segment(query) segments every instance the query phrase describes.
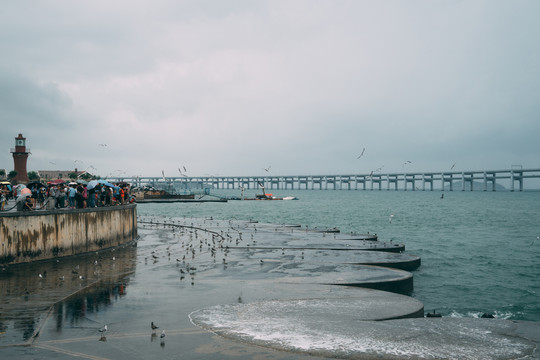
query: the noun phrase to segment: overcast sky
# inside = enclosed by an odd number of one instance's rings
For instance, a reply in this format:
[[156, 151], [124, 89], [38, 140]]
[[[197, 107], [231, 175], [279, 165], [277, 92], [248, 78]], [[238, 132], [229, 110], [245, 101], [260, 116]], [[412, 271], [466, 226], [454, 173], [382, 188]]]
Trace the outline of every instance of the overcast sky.
[[0, 10], [0, 169], [13, 170], [12, 148], [18, 133], [23, 133], [32, 152], [28, 161], [28, 170], [89, 169], [101, 176], [116, 175], [179, 176], [178, 168], [186, 167], [188, 175], [236, 175], [365, 174], [382, 167], [382, 172], [447, 171], [455, 164], [454, 170], [508, 169], [513, 165], [540, 168], [540, 1], [455, 0], [427, 1], [253, 0], [177, 1], [46, 1], [4, 1]]

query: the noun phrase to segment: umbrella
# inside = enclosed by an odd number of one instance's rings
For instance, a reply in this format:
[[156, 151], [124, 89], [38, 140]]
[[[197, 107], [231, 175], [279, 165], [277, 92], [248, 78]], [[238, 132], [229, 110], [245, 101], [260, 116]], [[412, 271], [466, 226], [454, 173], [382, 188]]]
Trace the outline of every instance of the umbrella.
[[84, 180], [79, 179], [78, 178], [77, 183], [84, 185], [88, 184], [88, 182]]
[[97, 180], [98, 182], [99, 183], [109, 187], [115, 187], [115, 185], [114, 185], [109, 182], [105, 180]]
[[98, 181], [96, 180], [91, 180], [87, 185], [87, 189], [90, 190], [94, 188], [98, 185]]
[[11, 185], [11, 183], [7, 181], [2, 181], [1, 183], [0, 181], [0, 185]]
[[20, 193], [21, 195], [25, 195], [27, 194], [31, 195], [32, 193], [32, 191], [28, 188], [23, 188]]
[[65, 183], [65, 181], [61, 179], [56, 179], [47, 183], [48, 184], [56, 185]]
[[31, 182], [26, 185], [28, 188], [32, 188], [34, 187], [39, 188], [44, 186], [41, 182], [37, 181], [33, 181], [35, 182]]
[[26, 188], [26, 185], [22, 184], [17, 184], [19, 185], [15, 185], [14, 188], [18, 190], [20, 190]]

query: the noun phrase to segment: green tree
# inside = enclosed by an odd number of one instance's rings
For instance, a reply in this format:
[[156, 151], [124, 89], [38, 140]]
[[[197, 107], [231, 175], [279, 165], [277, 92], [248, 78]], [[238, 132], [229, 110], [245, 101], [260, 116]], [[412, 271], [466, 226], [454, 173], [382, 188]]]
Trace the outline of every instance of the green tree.
[[76, 180], [78, 176], [77, 173], [73, 172], [72, 173], [68, 173], [70, 174], [68, 175], [71, 180]]
[[39, 176], [37, 172], [35, 171], [30, 171], [28, 174], [28, 179], [32, 181], [37, 180], [39, 180]]
[[9, 172], [8, 175], [8, 179], [12, 179], [17, 176], [18, 172], [14, 170], [13, 170]]
[[4, 169], [0, 169], [0, 176], [1, 178], [5, 177], [6, 173]]

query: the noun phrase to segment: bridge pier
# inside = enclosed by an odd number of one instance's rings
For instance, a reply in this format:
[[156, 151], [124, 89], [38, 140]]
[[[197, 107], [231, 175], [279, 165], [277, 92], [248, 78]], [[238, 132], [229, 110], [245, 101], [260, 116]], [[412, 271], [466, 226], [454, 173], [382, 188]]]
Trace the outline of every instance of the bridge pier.
[[280, 178], [278, 177], [271, 177], [270, 180], [270, 187], [273, 191], [274, 187], [274, 185], [276, 185], [276, 189], [280, 190]]
[[382, 179], [381, 175], [373, 175], [371, 179], [371, 190], [373, 190], [373, 186], [374, 184], [378, 184], [378, 189], [380, 192], [381, 188]]
[[519, 187], [519, 191], [523, 191], [523, 172], [521, 171], [512, 170], [511, 173], [511, 190], [513, 193], [515, 185], [515, 181], [518, 181]]
[[492, 186], [491, 191], [496, 191], [496, 174], [492, 172], [484, 172], [483, 176], [484, 180], [484, 191], [487, 191], [488, 187], [488, 184], [490, 181]]
[[349, 176], [343, 176], [341, 177], [340, 178], [340, 190], [344, 189], [343, 188], [343, 185], [346, 184], [348, 190], [351, 190], [351, 177]]
[[416, 179], [414, 174], [410, 175], [404, 174], [404, 190], [407, 191], [407, 184], [410, 183], [412, 184], [412, 191], [415, 191], [415, 181]]
[[387, 175], [387, 190], [390, 190], [390, 185], [393, 184], [394, 184], [394, 190], [398, 191], [398, 175]]
[[328, 190], [328, 185], [331, 184], [333, 185], [333, 190], [336, 190], [336, 177], [334, 176], [328, 176], [326, 177], [325, 178], [325, 189]]
[[469, 173], [463, 172], [462, 175], [462, 191], [465, 191], [466, 187], [466, 184], [469, 183], [470, 185], [470, 191], [473, 191], [474, 178], [474, 174], [473, 173]]
[[316, 176], [318, 177], [312, 177], [312, 191], [315, 187], [315, 184], [318, 184], [319, 186], [319, 190], [322, 190], [323, 177]]
[[361, 183], [362, 185], [362, 189], [365, 190], [366, 190], [366, 182], [367, 180], [365, 176], [356, 176], [355, 179], [355, 190], [358, 190], [358, 184]]
[[442, 189], [444, 192], [444, 188], [446, 183], [449, 183], [449, 191], [453, 191], [453, 174], [451, 173], [447, 174], [448, 176], [449, 177], [445, 177], [446, 174], [444, 173], [441, 174], [442, 184]]
[[433, 181], [434, 179], [433, 174], [424, 174], [422, 175], [423, 191], [425, 191], [425, 187], [426, 183], [429, 183], [430, 185], [430, 191], [433, 191]]
[[302, 185], [304, 185], [304, 189], [307, 190], [308, 188], [308, 181], [309, 183], [308, 177], [299, 177], [298, 180], [298, 189], [302, 189]]
[[288, 189], [288, 185], [290, 184], [291, 186], [291, 190], [295, 189], [294, 188], [294, 178], [292, 177], [285, 177], [284, 180], [284, 189]]

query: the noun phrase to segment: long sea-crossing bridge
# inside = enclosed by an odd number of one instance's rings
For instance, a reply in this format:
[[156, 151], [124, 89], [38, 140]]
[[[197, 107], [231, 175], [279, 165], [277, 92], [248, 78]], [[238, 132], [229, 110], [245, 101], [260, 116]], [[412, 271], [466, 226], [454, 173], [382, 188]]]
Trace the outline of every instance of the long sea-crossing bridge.
[[207, 188], [218, 189], [259, 189], [262, 185], [267, 189], [356, 190], [413, 190], [427, 191], [439, 190], [496, 191], [498, 185], [505, 184], [510, 191], [524, 191], [525, 180], [530, 179], [540, 178], [540, 169], [513, 168], [504, 170], [459, 171], [398, 173], [343, 174], [339, 175], [297, 175], [235, 176], [214, 176], [146, 177], [142, 176], [134, 177], [120, 177], [108, 178], [112, 181], [126, 181], [138, 186], [150, 184], [177, 189], [203, 189]]

